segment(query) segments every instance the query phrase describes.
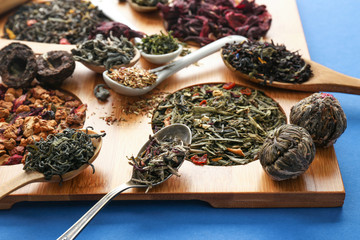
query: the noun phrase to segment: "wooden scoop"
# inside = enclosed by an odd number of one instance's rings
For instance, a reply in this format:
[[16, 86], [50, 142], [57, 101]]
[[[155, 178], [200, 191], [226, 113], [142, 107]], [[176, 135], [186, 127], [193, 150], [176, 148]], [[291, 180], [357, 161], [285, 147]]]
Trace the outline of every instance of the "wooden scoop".
[[[1, 166], [11, 171], [15, 172], [14, 177], [5, 182], [0, 185], [0, 200], [12, 192], [30, 183], [37, 182], [58, 182], [61, 180], [59, 176], [53, 176], [50, 180], [46, 180], [44, 174], [35, 171], [27, 172], [23, 170], [23, 164], [16, 164], [18, 165], [6, 166]], [[62, 180], [65, 181], [69, 180], [75, 177], [81, 173], [85, 169], [90, 165], [88, 164], [84, 164], [79, 168], [75, 170], [69, 172], [62, 175]], [[102, 138], [94, 139], [93, 137], [92, 142], [96, 149], [93, 156], [89, 161], [90, 164], [96, 159], [100, 151], [102, 144]], [[89, 134], [96, 134], [96, 132], [89, 130], [88, 131]], [[84, 131], [86, 130], [81, 130]]]
[[[307, 81], [303, 83], [297, 84], [288, 83], [273, 81], [271, 84], [267, 83], [267, 86], [279, 88], [299, 91], [320, 92], [338, 92], [354, 94], [360, 94], [360, 79], [352, 77], [339, 73], [320, 64], [310, 60], [305, 60], [306, 63], [310, 65], [313, 72], [313, 76]], [[245, 74], [237, 70], [227, 62], [221, 54], [223, 60], [225, 64], [230, 70], [234, 72], [241, 78], [257, 83], [264, 83], [263, 79], [252, 78]]]

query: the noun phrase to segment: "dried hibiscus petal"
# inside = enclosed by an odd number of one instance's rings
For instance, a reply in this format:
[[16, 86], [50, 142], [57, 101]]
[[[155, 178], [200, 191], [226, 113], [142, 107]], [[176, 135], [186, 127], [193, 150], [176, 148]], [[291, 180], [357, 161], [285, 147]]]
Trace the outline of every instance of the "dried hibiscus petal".
[[72, 75], [74, 71], [75, 67], [75, 62], [71, 54], [66, 51], [51, 51], [37, 57], [36, 60], [38, 68], [36, 79], [43, 85], [57, 86], [61, 85], [64, 80]]
[[37, 66], [34, 53], [29, 47], [23, 44], [19, 43], [11, 43], [0, 50], [0, 76], [2, 77], [2, 81], [9, 87], [19, 88], [22, 87], [29, 87], [31, 83], [35, 77], [37, 69]]
[[95, 39], [97, 34], [101, 34], [105, 36], [105, 37], [109, 37], [110, 36], [110, 32], [112, 32], [112, 36], [118, 37], [122, 36], [128, 38], [126, 39], [131, 39], [136, 37], [141, 38], [145, 37], [145, 33], [133, 30], [126, 25], [118, 22], [113, 22], [109, 21], [111, 22], [103, 22], [96, 27], [90, 34], [89, 39]]
[[157, 6], [161, 11], [161, 15], [164, 21], [164, 25], [167, 31], [172, 31], [174, 37], [182, 39], [185, 41], [193, 41], [197, 42], [201, 45], [205, 45], [216, 39], [230, 35], [239, 34], [252, 39], [258, 39], [265, 35], [269, 29], [271, 24], [271, 15], [266, 11], [266, 6], [255, 4], [255, 1], [243, 0], [236, 6], [232, 0], [180, 0], [174, 0], [170, 5], [158, 4]]

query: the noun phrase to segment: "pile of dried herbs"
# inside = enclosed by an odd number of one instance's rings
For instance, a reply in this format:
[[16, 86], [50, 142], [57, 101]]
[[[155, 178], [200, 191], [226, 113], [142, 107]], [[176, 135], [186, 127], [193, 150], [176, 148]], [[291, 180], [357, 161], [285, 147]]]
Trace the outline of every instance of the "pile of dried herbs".
[[164, 34], [161, 30], [160, 34], [155, 34], [144, 37], [141, 41], [137, 46], [139, 49], [148, 54], [151, 54], [158, 55], [170, 53], [175, 51], [179, 48], [179, 44], [177, 39], [172, 36], [172, 32], [169, 32], [169, 34]]
[[222, 51], [223, 59], [226, 61], [237, 70], [247, 75], [252, 78], [263, 79], [265, 84], [268, 83], [270, 84], [274, 81], [290, 83], [301, 83], [307, 81], [312, 75], [311, 66], [302, 59], [298, 52], [289, 52], [284, 45], [276, 45], [273, 43], [252, 41], [246, 42], [239, 43], [226, 44]]
[[167, 4], [168, 2], [168, 0], [131, 0], [132, 2], [137, 4], [141, 6], [145, 6], [152, 7], [156, 6], [158, 3]]
[[272, 18], [265, 5], [257, 5], [255, 1], [243, 0], [237, 5], [231, 0], [175, 0], [167, 5], [160, 3], [157, 5], [161, 12], [165, 27], [167, 31], [173, 31], [174, 37], [187, 41], [191, 41], [201, 45], [205, 45], [217, 39], [230, 35], [241, 35], [251, 39], [259, 39], [266, 34], [270, 27]]
[[190, 87], [168, 95], [165, 101], [161, 102], [154, 113], [152, 121], [152, 127], [155, 132], [165, 126], [175, 123], [181, 123], [190, 127], [192, 132], [192, 142], [190, 152], [190, 159], [194, 164], [203, 165], [213, 165], [220, 166], [244, 164], [253, 161], [268, 132], [286, 123], [286, 117], [276, 102], [260, 91], [238, 86], [233, 83], [209, 85], [202, 85]]
[[147, 70], [135, 67], [130, 67], [126, 68], [122, 67], [123, 68], [115, 69], [109, 69], [107, 73], [106, 73], [108, 77], [124, 86], [134, 88], [144, 88], [152, 85], [156, 82], [157, 78], [157, 75]]
[[97, 138], [104, 137], [106, 133], [100, 134], [87, 134], [89, 133], [78, 130], [70, 129], [65, 129], [64, 131], [53, 135], [49, 135], [46, 140], [42, 139], [39, 141], [27, 146], [26, 148], [28, 152], [25, 159], [24, 170], [29, 171], [36, 171], [44, 174], [47, 180], [51, 179], [52, 176], [58, 175], [60, 176], [66, 173], [79, 168], [83, 165], [89, 163], [95, 172], [93, 165], [88, 162], [94, 154], [95, 148], [90, 138]]
[[125, 38], [123, 37], [118, 38], [111, 35], [107, 38], [100, 34], [98, 34], [95, 39], [88, 40], [80, 44], [78, 44], [76, 49], [72, 49], [71, 51], [75, 60], [99, 66], [105, 66], [107, 70], [114, 66], [118, 65], [127, 64], [134, 58], [135, 54], [135, 48], [133, 44]]
[[15, 14], [9, 17], [4, 27], [5, 37], [10, 39], [14, 39], [49, 43], [72, 44], [79, 43], [87, 39], [90, 32], [95, 26], [101, 22], [108, 20], [99, 9], [87, 1], [73, 0], [67, 0], [63, 1], [57, 0], [53, 1], [47, 1], [44, 3], [31, 3], [21, 6], [15, 13]]
[[139, 154], [136, 158], [132, 156], [129, 160], [129, 164], [133, 166], [133, 175], [131, 180], [136, 183], [148, 185], [148, 190], [154, 185], [163, 181], [173, 174], [179, 176], [177, 169], [182, 163], [186, 157], [187, 151], [187, 146], [185, 146], [182, 140], [178, 138], [174, 138], [166, 137], [163, 139], [159, 139], [150, 137], [150, 141], [151, 141], [145, 150]]

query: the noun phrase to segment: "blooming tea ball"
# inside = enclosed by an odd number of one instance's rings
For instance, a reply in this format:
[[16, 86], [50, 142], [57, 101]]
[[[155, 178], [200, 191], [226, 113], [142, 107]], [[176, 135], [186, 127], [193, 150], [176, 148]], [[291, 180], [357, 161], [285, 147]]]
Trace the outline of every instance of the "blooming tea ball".
[[328, 147], [334, 144], [339, 137], [340, 137], [347, 127], [347, 120], [344, 112], [337, 99], [333, 95], [325, 93], [315, 93], [295, 104], [291, 109], [290, 116], [290, 123], [304, 127], [310, 134], [316, 146], [323, 147]]
[[297, 177], [302, 174], [308, 169], [314, 158], [316, 150], [315, 145], [309, 133], [304, 128], [291, 124], [286, 124], [277, 128], [267, 136], [258, 154], [259, 159], [262, 166], [266, 173], [274, 180], [279, 181]]

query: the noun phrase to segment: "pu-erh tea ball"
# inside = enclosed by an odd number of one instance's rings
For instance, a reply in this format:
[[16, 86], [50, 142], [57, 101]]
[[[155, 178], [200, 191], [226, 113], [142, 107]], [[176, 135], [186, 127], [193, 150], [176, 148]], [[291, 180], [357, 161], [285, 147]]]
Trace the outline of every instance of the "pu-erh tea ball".
[[16, 42], [14, 42], [6, 46], [0, 50], [0, 74], [3, 83], [4, 83], [9, 87], [18, 88], [25, 87], [23, 88], [29, 87], [31, 83], [34, 79], [37, 71], [37, 66], [34, 53], [31, 48], [26, 45]]
[[290, 123], [303, 127], [309, 132], [316, 146], [321, 147], [328, 147], [334, 144], [339, 137], [340, 137], [347, 127], [347, 120], [344, 112], [338, 100], [333, 95], [325, 93], [315, 93], [295, 104], [291, 109], [290, 116]]
[[314, 158], [316, 150], [315, 145], [309, 133], [302, 127], [291, 124], [286, 124], [277, 128], [268, 135], [258, 153], [258, 157], [263, 168], [268, 175], [274, 180], [279, 181], [294, 178], [304, 173], [308, 169]]
[[56, 87], [61, 85], [64, 80], [72, 75], [75, 69], [75, 61], [73, 58], [72, 54], [66, 51], [50, 51], [46, 53], [37, 57], [36, 61], [38, 69], [36, 77], [39, 82], [43, 85], [47, 86], [47, 85]]

